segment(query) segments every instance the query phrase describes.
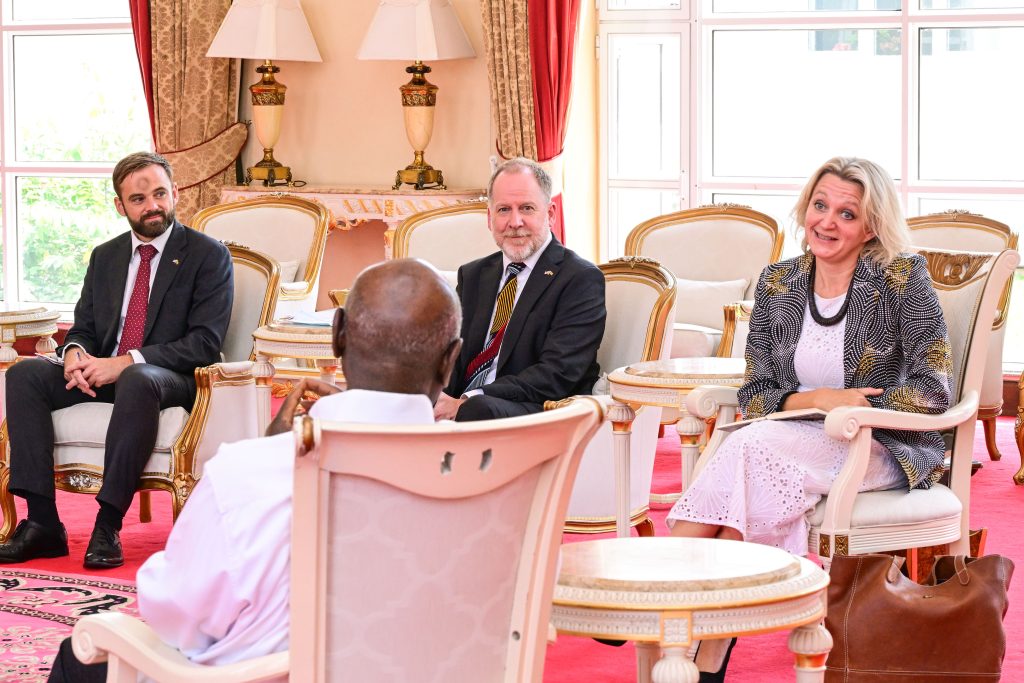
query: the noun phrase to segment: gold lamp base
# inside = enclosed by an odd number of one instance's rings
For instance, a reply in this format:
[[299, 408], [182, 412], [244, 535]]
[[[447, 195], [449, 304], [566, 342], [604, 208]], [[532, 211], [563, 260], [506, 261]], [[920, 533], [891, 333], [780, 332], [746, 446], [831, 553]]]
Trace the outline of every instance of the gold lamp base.
[[424, 161], [423, 151], [416, 151], [414, 161], [404, 169], [397, 170], [393, 189], [398, 190], [404, 184], [413, 185], [417, 190], [428, 189], [446, 189], [443, 178], [443, 172], [439, 169], [435, 169]]
[[292, 183], [292, 175], [290, 167], [284, 166], [273, 158], [273, 150], [270, 148], [264, 148], [264, 158], [253, 167], [247, 168], [245, 180], [246, 184], [250, 184], [254, 180], [261, 181], [263, 185], [268, 186], [284, 182], [288, 184]]

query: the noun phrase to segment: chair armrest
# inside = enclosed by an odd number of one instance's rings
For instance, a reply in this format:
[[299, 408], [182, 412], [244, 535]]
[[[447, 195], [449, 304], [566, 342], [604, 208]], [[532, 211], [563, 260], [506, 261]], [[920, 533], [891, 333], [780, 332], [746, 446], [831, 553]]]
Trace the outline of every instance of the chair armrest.
[[861, 428], [894, 429], [908, 431], [937, 431], [952, 428], [974, 419], [978, 409], [979, 397], [976, 391], [965, 392], [962, 400], [941, 414], [912, 413], [874, 408], [847, 406], [836, 408], [829, 412], [825, 420], [825, 431], [830, 437], [841, 440], [851, 440]]
[[296, 282], [280, 283], [279, 287], [283, 293], [303, 293], [307, 292], [310, 286], [308, 282], [304, 281], [294, 281]]
[[738, 391], [736, 387], [714, 386], [709, 385], [693, 389], [685, 398], [685, 409], [692, 415], [704, 419], [715, 417], [720, 417], [719, 412], [724, 408], [731, 408], [733, 416], [738, 405]]
[[123, 677], [117, 680], [136, 680], [126, 676], [125, 665], [155, 680], [216, 681], [222, 683], [236, 683], [263, 681], [287, 675], [289, 668], [289, 656], [287, 651], [220, 666], [206, 666], [191, 662], [179, 651], [164, 643], [152, 629], [140, 620], [121, 613], [110, 612], [103, 614], [84, 617], [77, 622], [72, 632], [72, 646], [76, 656], [85, 663], [109, 661], [112, 672]]

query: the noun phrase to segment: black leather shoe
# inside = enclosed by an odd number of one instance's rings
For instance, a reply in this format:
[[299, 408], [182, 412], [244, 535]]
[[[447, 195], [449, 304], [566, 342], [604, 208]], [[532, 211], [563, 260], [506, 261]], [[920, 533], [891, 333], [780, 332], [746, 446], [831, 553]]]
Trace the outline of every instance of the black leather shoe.
[[84, 567], [91, 569], [104, 569], [120, 567], [124, 564], [123, 554], [118, 531], [104, 526], [95, 526], [84, 557]]
[[7, 543], [0, 545], [0, 563], [19, 563], [39, 558], [54, 558], [68, 555], [68, 548], [66, 531], [63, 523], [57, 528], [49, 528], [29, 519], [21, 520]]

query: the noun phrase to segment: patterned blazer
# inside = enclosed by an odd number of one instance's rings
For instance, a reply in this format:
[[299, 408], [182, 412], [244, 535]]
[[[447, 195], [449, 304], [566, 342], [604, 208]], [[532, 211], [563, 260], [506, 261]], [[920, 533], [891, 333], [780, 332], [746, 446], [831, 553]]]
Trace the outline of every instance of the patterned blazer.
[[[950, 404], [951, 354], [945, 322], [923, 256], [903, 254], [884, 267], [864, 256], [857, 262], [845, 324], [844, 343], [844, 384], [846, 388], [876, 387], [885, 390], [882, 395], [867, 398], [874, 407], [900, 411], [933, 414], [944, 412]], [[752, 418], [778, 411], [789, 394], [800, 386], [793, 361], [804, 318], [812, 256], [807, 254], [766, 267], [758, 281], [746, 349], [746, 376], [738, 398], [745, 417]], [[945, 448], [939, 432], [913, 432], [894, 430], [875, 430], [873, 435], [894, 456], [906, 473], [911, 488], [929, 488], [941, 475]]]

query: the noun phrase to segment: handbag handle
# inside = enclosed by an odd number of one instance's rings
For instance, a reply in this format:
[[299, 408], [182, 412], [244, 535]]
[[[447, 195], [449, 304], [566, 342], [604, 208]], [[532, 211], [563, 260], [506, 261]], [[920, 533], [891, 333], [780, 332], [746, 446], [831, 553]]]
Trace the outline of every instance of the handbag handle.
[[968, 585], [970, 581], [970, 576], [967, 569], [966, 556], [964, 555], [956, 555], [954, 558], [954, 566], [959, 583], [964, 586]]

